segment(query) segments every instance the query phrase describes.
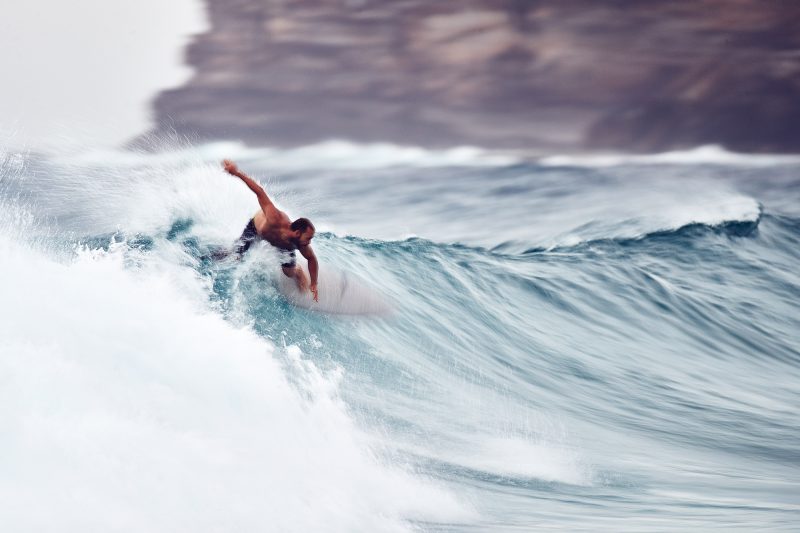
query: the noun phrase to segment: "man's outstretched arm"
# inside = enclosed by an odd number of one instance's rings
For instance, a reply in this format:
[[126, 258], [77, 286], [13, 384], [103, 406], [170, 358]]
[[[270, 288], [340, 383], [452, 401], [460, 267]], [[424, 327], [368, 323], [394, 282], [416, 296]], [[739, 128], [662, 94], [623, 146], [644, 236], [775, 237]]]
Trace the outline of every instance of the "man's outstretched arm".
[[309, 289], [313, 293], [315, 301], [318, 301], [318, 291], [317, 287], [318, 273], [318, 261], [310, 245], [298, 248], [300, 252], [307, 260], [310, 279], [310, 285]]
[[261, 186], [251, 178], [239, 170], [236, 164], [233, 161], [225, 159], [223, 163], [224, 170], [233, 176], [240, 178], [256, 195], [260, 206], [265, 215], [269, 216], [271, 210], [277, 210], [277, 209]]

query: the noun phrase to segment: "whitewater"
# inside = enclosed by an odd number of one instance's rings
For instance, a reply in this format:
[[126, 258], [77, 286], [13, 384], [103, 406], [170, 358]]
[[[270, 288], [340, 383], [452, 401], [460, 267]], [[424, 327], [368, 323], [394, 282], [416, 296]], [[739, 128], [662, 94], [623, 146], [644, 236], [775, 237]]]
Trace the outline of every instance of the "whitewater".
[[[4, 531], [595, 531], [796, 529], [800, 519], [800, 161], [795, 157], [730, 154], [717, 147], [653, 156], [522, 157], [467, 147], [443, 151], [334, 141], [290, 150], [248, 148], [235, 143], [167, 145], [155, 150], [24, 150], [0, 147], [0, 511]], [[255, 246], [243, 261], [208, 261], [209, 252], [232, 243], [258, 207], [252, 192], [219, 168], [222, 157], [234, 158], [292, 217], [308, 216], [319, 230], [313, 244], [321, 267], [349, 272], [390, 302], [390, 316], [347, 318], [295, 308], [276, 290], [277, 256], [266, 245]]]

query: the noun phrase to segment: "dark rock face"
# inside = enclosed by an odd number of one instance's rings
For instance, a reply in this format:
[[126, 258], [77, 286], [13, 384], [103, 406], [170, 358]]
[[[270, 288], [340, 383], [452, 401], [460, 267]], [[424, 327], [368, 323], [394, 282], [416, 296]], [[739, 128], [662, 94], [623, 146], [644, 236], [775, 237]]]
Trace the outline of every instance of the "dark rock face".
[[206, 139], [240, 138], [255, 144], [294, 145], [334, 138], [441, 146], [468, 144], [502, 148], [567, 149], [613, 149], [627, 151], [655, 151], [715, 143], [740, 151], [800, 152], [800, 2], [793, 0], [604, 0], [462, 0], [447, 2], [419, 0], [206, 0], [212, 29], [193, 41], [186, 56], [197, 73], [184, 87], [161, 94], [155, 103], [156, 119], [182, 133]]

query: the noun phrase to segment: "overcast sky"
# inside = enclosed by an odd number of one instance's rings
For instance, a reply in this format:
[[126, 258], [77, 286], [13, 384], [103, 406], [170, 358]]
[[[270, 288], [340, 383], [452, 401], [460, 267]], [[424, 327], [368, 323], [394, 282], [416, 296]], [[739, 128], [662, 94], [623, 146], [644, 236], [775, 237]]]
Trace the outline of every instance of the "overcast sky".
[[179, 85], [191, 76], [191, 70], [182, 65], [183, 49], [192, 35], [204, 31], [207, 24], [202, 0], [27, 0], [4, 4], [0, 30], [0, 144], [25, 144], [32, 147], [71, 142], [93, 146], [119, 144], [149, 128], [150, 118], [149, 102], [161, 90]]

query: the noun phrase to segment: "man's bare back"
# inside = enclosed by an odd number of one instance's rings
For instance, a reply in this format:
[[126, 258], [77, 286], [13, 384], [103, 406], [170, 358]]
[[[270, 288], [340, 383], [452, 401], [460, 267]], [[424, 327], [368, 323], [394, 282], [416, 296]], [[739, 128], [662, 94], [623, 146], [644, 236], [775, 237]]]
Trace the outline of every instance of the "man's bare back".
[[278, 248], [290, 250], [296, 249], [296, 245], [283, 237], [288, 227], [290, 230], [291, 221], [287, 215], [282, 211], [274, 208], [274, 212], [268, 217], [261, 209], [254, 215], [253, 220], [258, 236], [272, 245]]
[[[265, 240], [283, 252], [290, 254], [291, 260], [281, 266], [285, 275], [296, 280], [298, 287], [301, 291], [310, 290], [314, 295], [314, 300], [318, 299], [317, 283], [318, 275], [318, 262], [310, 244], [315, 232], [314, 226], [308, 219], [300, 218], [292, 222], [286, 214], [275, 206], [260, 185], [238, 169], [237, 165], [230, 160], [223, 160], [223, 166], [226, 172], [242, 180], [257, 196], [261, 210], [255, 214], [251, 222], [245, 229], [240, 242], [247, 237], [256, 237]], [[298, 250], [307, 260], [311, 281], [310, 286], [301, 267], [294, 262], [294, 250]], [[249, 240], [246, 246], [240, 246], [239, 253], [245, 252], [253, 240]]]

